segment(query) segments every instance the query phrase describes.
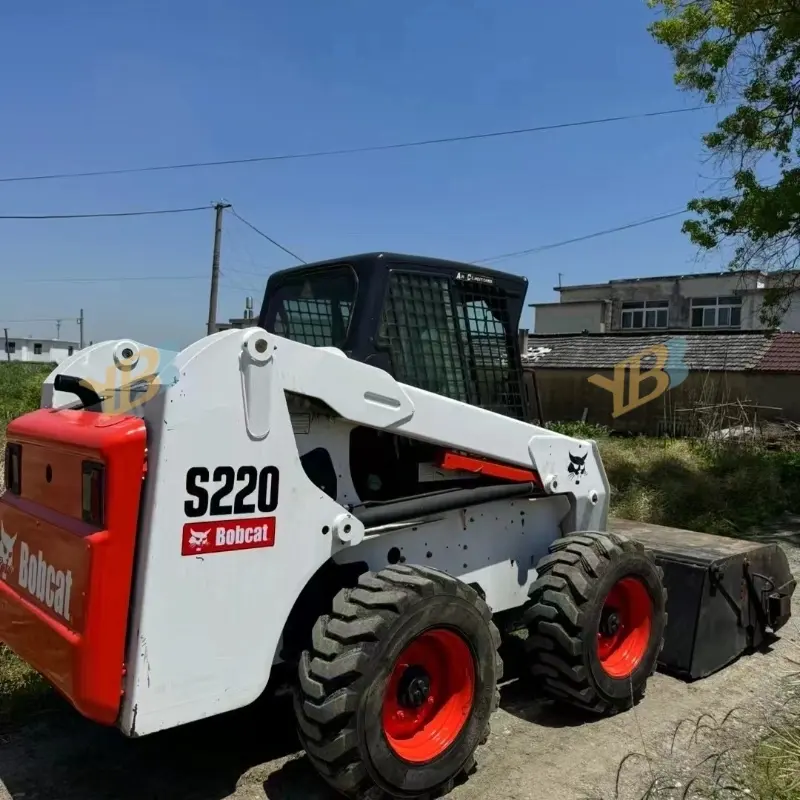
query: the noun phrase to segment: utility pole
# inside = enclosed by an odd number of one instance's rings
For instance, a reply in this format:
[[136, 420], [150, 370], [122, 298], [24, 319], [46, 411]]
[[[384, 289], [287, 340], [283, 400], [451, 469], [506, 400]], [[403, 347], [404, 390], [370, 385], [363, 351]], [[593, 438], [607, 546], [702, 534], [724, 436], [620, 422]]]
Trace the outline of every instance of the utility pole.
[[57, 319], [55, 323], [56, 325], [56, 340], [60, 339], [60, 332], [62, 321], [61, 319]]
[[7, 359], [7, 361], [10, 361], [9, 341], [8, 332], [8, 328], [4, 328], [5, 340], [5, 348]]
[[213, 250], [208, 319], [207, 324], [207, 336], [215, 333], [217, 329], [216, 325], [217, 321], [217, 303], [220, 268], [220, 260], [223, 214], [224, 209], [231, 207], [229, 203], [218, 202], [214, 204], [215, 212], [215, 230]]
[[83, 350], [84, 346], [84, 311], [81, 307], [80, 311], [80, 315], [77, 321], [79, 326], [79, 349]]

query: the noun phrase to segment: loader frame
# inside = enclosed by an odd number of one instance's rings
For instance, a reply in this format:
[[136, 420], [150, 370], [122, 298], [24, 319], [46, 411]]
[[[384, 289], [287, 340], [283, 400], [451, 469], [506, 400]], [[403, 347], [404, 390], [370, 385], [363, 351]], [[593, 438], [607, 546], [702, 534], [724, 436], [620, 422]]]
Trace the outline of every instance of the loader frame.
[[[286, 622], [306, 617], [304, 588], [332, 569], [351, 575], [395, 563], [424, 563], [476, 586], [496, 613], [523, 605], [536, 575], [535, 565], [552, 541], [575, 530], [605, 529], [609, 487], [595, 443], [570, 438], [503, 415], [399, 383], [388, 372], [354, 360], [334, 348], [312, 347], [255, 329], [223, 331], [190, 345], [135, 389], [148, 399], [129, 411], [147, 425], [147, 469], [143, 480], [125, 660], [124, 690], [117, 724], [127, 735], [142, 735], [249, 704], [265, 690], [273, 666], [303, 641]], [[43, 386], [41, 414], [111, 412], [137, 379], [136, 365], [148, 362], [147, 347], [125, 339], [93, 345], [59, 365]], [[389, 501], [362, 501], [354, 487], [346, 457], [353, 432], [365, 428], [431, 445], [443, 456], [429, 466], [433, 487], [443, 477], [461, 476], [462, 485]], [[338, 483], [335, 490], [319, 488], [304, 466], [304, 456], [321, 449], [329, 453]], [[235, 598], [242, 584], [253, 587], [245, 607], [236, 609], [237, 625], [230, 625], [225, 598]], [[94, 411], [80, 410], [90, 395], [76, 400], [75, 383], [63, 375], [78, 379], [101, 399]], [[312, 416], [308, 434], [297, 433], [299, 421]], [[108, 368], [117, 369], [119, 385], [109, 388]], [[201, 537], [213, 529], [211, 544]], [[14, 422], [7, 433], [14, 441]]]

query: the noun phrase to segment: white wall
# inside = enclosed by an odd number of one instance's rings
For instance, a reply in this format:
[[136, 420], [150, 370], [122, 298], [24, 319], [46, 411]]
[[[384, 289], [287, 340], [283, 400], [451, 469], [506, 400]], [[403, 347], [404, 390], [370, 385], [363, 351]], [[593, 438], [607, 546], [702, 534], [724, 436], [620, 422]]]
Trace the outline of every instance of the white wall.
[[591, 333], [605, 333], [605, 302], [581, 302], [577, 303], [547, 304], [535, 306], [534, 321], [534, 333], [539, 334], [557, 334], [579, 332], [587, 330]]
[[793, 296], [791, 305], [782, 319], [779, 326], [782, 331], [800, 332], [800, 296]]
[[[10, 360], [40, 363], [59, 363], [69, 356], [73, 352], [79, 349], [78, 343], [61, 340], [55, 340], [28, 338], [21, 338], [9, 337], [9, 349], [13, 344], [14, 350], [10, 354]], [[0, 355], [8, 358], [3, 344], [0, 348]], [[41, 346], [41, 354], [35, 352], [37, 343]]]
[[[786, 332], [800, 332], [800, 293], [796, 293], [792, 296], [790, 304], [786, 312], [782, 317], [778, 325], [779, 330]], [[763, 301], [763, 294], [758, 292], [744, 298], [745, 307], [749, 304], [751, 309], [752, 319], [752, 323], [751, 327], [758, 328], [762, 328], [763, 324], [760, 319], [760, 314]]]

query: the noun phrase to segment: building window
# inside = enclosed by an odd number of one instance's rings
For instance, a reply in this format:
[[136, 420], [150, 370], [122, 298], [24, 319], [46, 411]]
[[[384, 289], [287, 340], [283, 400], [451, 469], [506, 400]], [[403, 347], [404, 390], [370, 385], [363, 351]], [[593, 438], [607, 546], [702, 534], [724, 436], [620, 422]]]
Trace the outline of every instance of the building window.
[[9, 354], [14, 354], [16, 350], [16, 342], [14, 341], [8, 341], [6, 344], [6, 352]]
[[42, 344], [40, 343], [34, 343], [34, 355], [41, 355], [42, 353]]
[[737, 328], [741, 326], [741, 312], [742, 298], [735, 296], [724, 296], [722, 297], [704, 297], [691, 299], [691, 326], [704, 328], [727, 327]]
[[652, 301], [626, 302], [622, 304], [621, 327], [625, 329], [664, 328], [668, 326], [669, 301]]

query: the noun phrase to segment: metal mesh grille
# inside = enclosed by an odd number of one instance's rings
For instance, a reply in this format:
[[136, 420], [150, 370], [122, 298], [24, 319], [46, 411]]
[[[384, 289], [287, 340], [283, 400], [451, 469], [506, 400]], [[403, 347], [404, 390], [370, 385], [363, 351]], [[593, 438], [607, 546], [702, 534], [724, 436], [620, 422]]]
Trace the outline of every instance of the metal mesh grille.
[[394, 271], [391, 275], [381, 337], [389, 348], [394, 375], [401, 382], [516, 418], [524, 418], [521, 373], [515, 357], [516, 331], [509, 331], [507, 299], [493, 284], [475, 284], [468, 287], [454, 286], [446, 276]]
[[392, 272], [390, 280], [389, 293], [384, 315], [382, 338], [388, 341], [394, 374], [398, 381], [468, 403], [467, 382], [448, 282], [445, 278], [409, 273]]
[[[327, 299], [317, 300], [286, 300], [276, 319], [274, 330], [275, 334], [312, 346], [334, 346], [337, 338], [334, 333], [333, 303]], [[338, 309], [341, 314], [342, 326], [346, 332], [352, 304], [338, 301]]]
[[333, 268], [324, 273], [302, 275], [278, 288], [270, 302], [270, 315], [275, 314], [271, 331], [286, 338], [312, 346], [321, 347], [329, 346], [342, 347], [346, 336], [356, 289], [355, 278], [350, 268]]

